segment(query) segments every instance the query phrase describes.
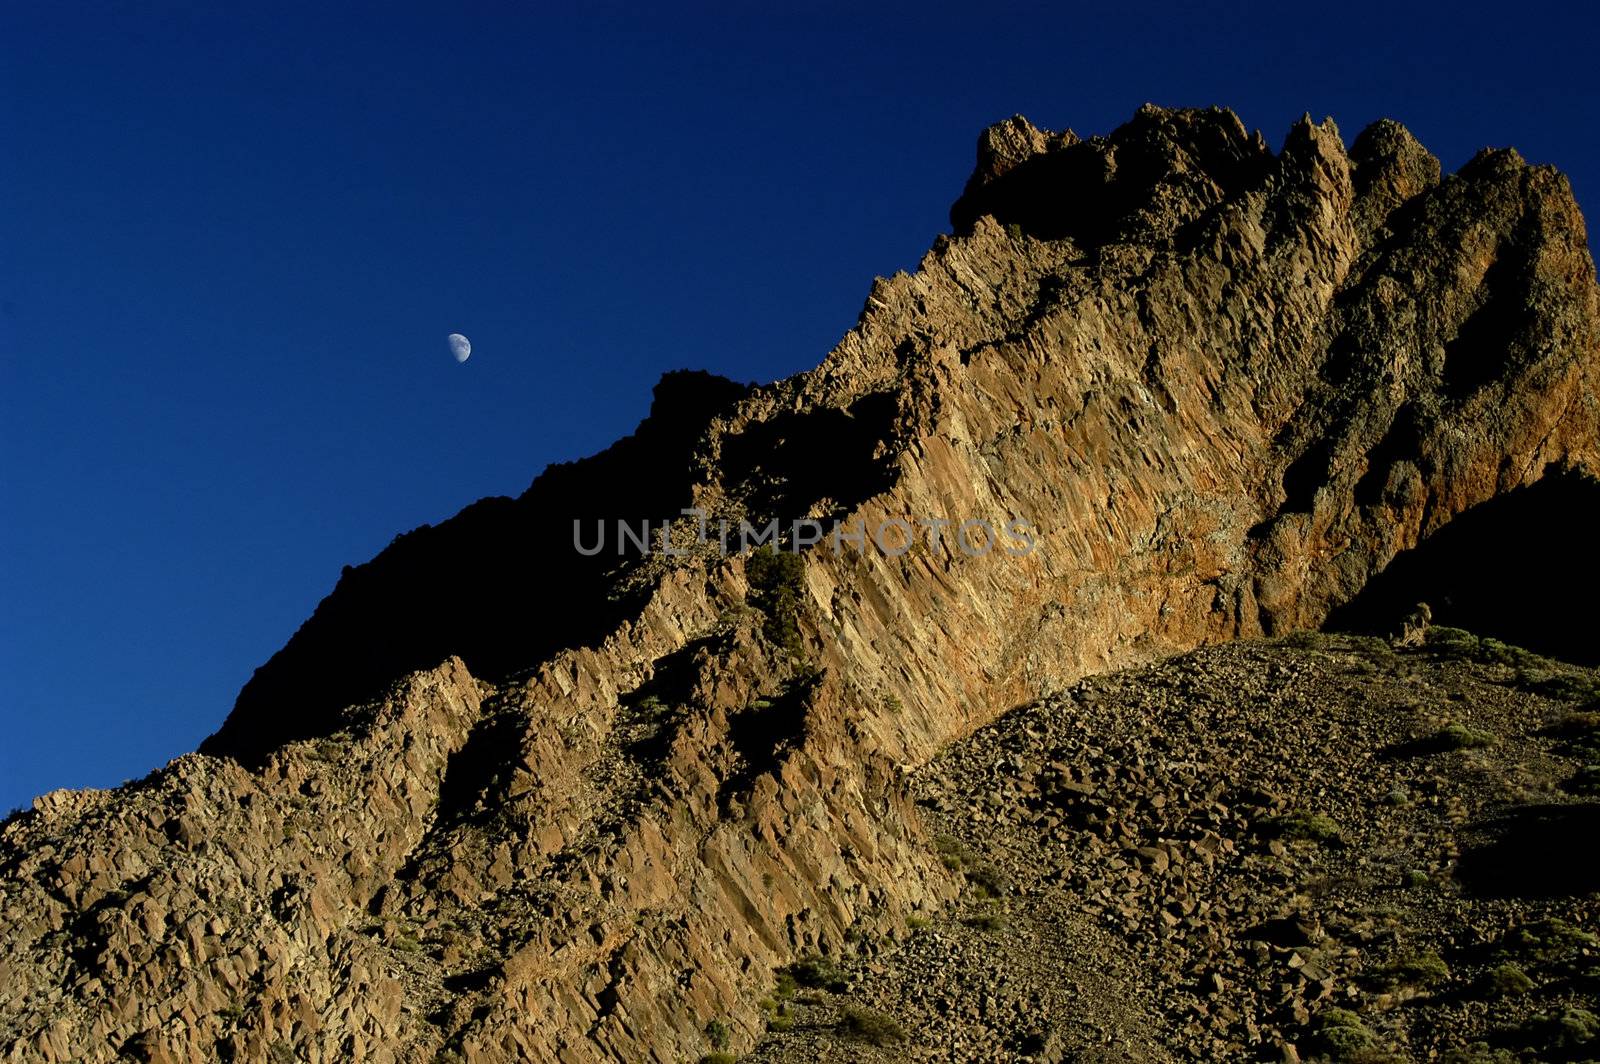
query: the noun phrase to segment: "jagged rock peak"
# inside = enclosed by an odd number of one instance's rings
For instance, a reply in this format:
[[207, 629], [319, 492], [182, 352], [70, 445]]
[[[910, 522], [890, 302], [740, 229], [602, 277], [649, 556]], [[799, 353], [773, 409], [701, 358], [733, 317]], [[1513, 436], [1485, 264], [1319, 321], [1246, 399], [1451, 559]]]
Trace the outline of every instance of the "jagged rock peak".
[[1391, 211], [1437, 185], [1441, 176], [1441, 164], [1404, 126], [1390, 119], [1380, 119], [1363, 130], [1351, 145], [1350, 157], [1355, 169], [1355, 189], [1362, 206], [1359, 223], [1368, 233], [1385, 219]]
[[[1158, 201], [1177, 222], [1191, 220], [1220, 199], [1273, 179], [1273, 155], [1260, 132], [1248, 133], [1236, 113], [1222, 108], [1172, 109], [1146, 104], [1125, 124], [1106, 135], [1083, 140], [1070, 130], [1059, 133], [1039, 129], [1021, 114], [995, 124], [980, 135], [975, 169], [950, 215], [958, 233], [970, 233], [978, 217], [987, 215], [1039, 237], [1085, 239], [1092, 245], [1114, 239], [1150, 241], [1170, 235], [1177, 225], [1153, 226], [1151, 209]], [[1358, 228], [1368, 233], [1396, 207], [1439, 183], [1440, 163], [1399, 122], [1383, 118], [1361, 131], [1347, 153], [1332, 118], [1317, 123], [1308, 112], [1288, 130], [1280, 156], [1322, 155], [1334, 167], [1354, 170]]]
[[979, 136], [976, 168], [968, 180], [964, 196], [1002, 177], [1009, 171], [1036, 155], [1064, 146], [1079, 143], [1080, 139], [1071, 129], [1055, 133], [1040, 130], [1020, 114], [986, 128]]

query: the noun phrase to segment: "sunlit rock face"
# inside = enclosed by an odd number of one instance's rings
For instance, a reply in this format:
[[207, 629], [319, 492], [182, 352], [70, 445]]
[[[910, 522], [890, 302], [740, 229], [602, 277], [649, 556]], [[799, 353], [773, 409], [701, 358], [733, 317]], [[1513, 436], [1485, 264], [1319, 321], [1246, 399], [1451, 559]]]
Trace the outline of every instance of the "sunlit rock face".
[[[1093, 673], [1212, 642], [1319, 626], [1401, 555], [1446, 534], [1458, 516], [1595, 468], [1600, 311], [1582, 220], [1562, 175], [1489, 150], [1449, 177], [1403, 128], [1383, 121], [1346, 146], [1331, 122], [1296, 124], [1276, 153], [1229, 112], [1147, 109], [1103, 139], [1040, 131], [1018, 117], [983, 134], [977, 171], [918, 270], [874, 282], [858, 323], [815, 370], [760, 388], [693, 373], [668, 375], [638, 432], [597, 457], [545, 471], [520, 498], [486, 500], [347, 571], [310, 620], [256, 675], [203, 751], [117, 792], [48, 795], [0, 835], [0, 1060], [683, 1061], [707, 1052], [707, 1023], [723, 1023], [735, 1048], [753, 1043], [774, 968], [805, 952], [880, 942], [956, 890], [908, 796], [904, 773], [1003, 712]], [[811, 519], [853, 535], [806, 548], [794, 591], [794, 646], [751, 606], [744, 554], [701, 541], [701, 522], [787, 529]], [[673, 551], [576, 552], [572, 522], [668, 521]], [[1028, 529], [1021, 542], [959, 541], [962, 522]], [[897, 520], [914, 532], [905, 550], [869, 533]]]

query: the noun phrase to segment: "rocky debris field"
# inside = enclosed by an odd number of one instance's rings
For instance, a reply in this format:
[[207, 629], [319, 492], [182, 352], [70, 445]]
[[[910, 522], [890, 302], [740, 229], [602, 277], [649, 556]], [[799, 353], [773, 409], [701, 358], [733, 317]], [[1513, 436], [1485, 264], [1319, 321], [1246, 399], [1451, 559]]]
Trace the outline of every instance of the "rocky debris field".
[[766, 1002], [771, 1031], [749, 1062], [861, 1060], [1490, 1062], [1571, 1061], [1600, 1057], [1600, 909], [1593, 896], [1600, 874], [1591, 857], [1600, 772], [1600, 677], [1459, 631], [1434, 628], [1423, 647], [1397, 649], [1378, 639], [1317, 634], [1204, 649], [1152, 666], [1084, 681], [1062, 695], [1019, 709], [952, 748], [918, 775], [914, 783], [940, 857], [965, 875], [966, 891], [949, 909], [922, 914], [902, 942], [858, 942], [849, 960], [816, 958], [783, 974]]

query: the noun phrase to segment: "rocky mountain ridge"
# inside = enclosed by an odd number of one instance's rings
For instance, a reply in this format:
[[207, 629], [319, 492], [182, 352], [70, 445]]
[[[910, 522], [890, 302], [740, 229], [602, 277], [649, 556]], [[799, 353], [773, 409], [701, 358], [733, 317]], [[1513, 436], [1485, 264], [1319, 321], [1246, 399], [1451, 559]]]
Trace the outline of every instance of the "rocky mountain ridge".
[[[1080, 677], [1221, 641], [1313, 628], [1488, 505], [1518, 513], [1531, 496], [1593, 506], [1596, 493], [1600, 301], [1580, 215], [1562, 175], [1489, 150], [1451, 176], [1399, 125], [1380, 121], [1346, 148], [1332, 123], [1299, 122], [1276, 154], [1228, 112], [1145, 109], [1109, 136], [1085, 140], [1013, 119], [984, 133], [975, 174], [919, 269], [874, 284], [858, 324], [816, 370], [757, 389], [694, 374], [668, 375], [638, 433], [599, 456], [546, 471], [520, 498], [486, 500], [347, 571], [307, 624], [254, 677], [203, 749], [120, 791], [47, 794], [0, 832], [0, 907], [9, 930], [0, 975], [0, 1060], [683, 1060], [704, 1052], [711, 1023], [736, 1047], [753, 1046], [767, 1022], [757, 1002], [779, 967], [901, 931], [910, 917], [956, 898], [962, 885], [933, 847], [907, 774], [1012, 707], [1061, 691]], [[693, 516], [674, 526], [682, 554], [579, 555], [571, 522], [657, 518], [687, 509], [748, 523], [1025, 520], [1038, 534], [1032, 553], [811, 548], [773, 574], [697, 542]], [[1502, 621], [1542, 611], [1539, 589], [1509, 585]]]

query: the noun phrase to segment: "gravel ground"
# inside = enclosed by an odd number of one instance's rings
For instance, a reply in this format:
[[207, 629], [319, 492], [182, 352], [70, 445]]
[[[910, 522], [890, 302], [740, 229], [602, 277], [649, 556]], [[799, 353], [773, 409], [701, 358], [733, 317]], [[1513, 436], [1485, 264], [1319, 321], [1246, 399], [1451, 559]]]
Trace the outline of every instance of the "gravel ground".
[[1590, 862], [1600, 776], [1598, 675], [1448, 629], [1433, 629], [1424, 647], [1397, 649], [1378, 639], [1316, 635], [1208, 648], [1139, 670], [1099, 677], [1009, 715], [949, 750], [914, 780], [930, 833], [946, 864], [963, 872], [968, 888], [951, 910], [927, 913], [899, 942], [857, 942], [854, 956], [824, 960], [781, 980], [767, 1004], [774, 1030], [746, 1061], [915, 1061], [1571, 1061], [1600, 1057], [1599, 871]]

